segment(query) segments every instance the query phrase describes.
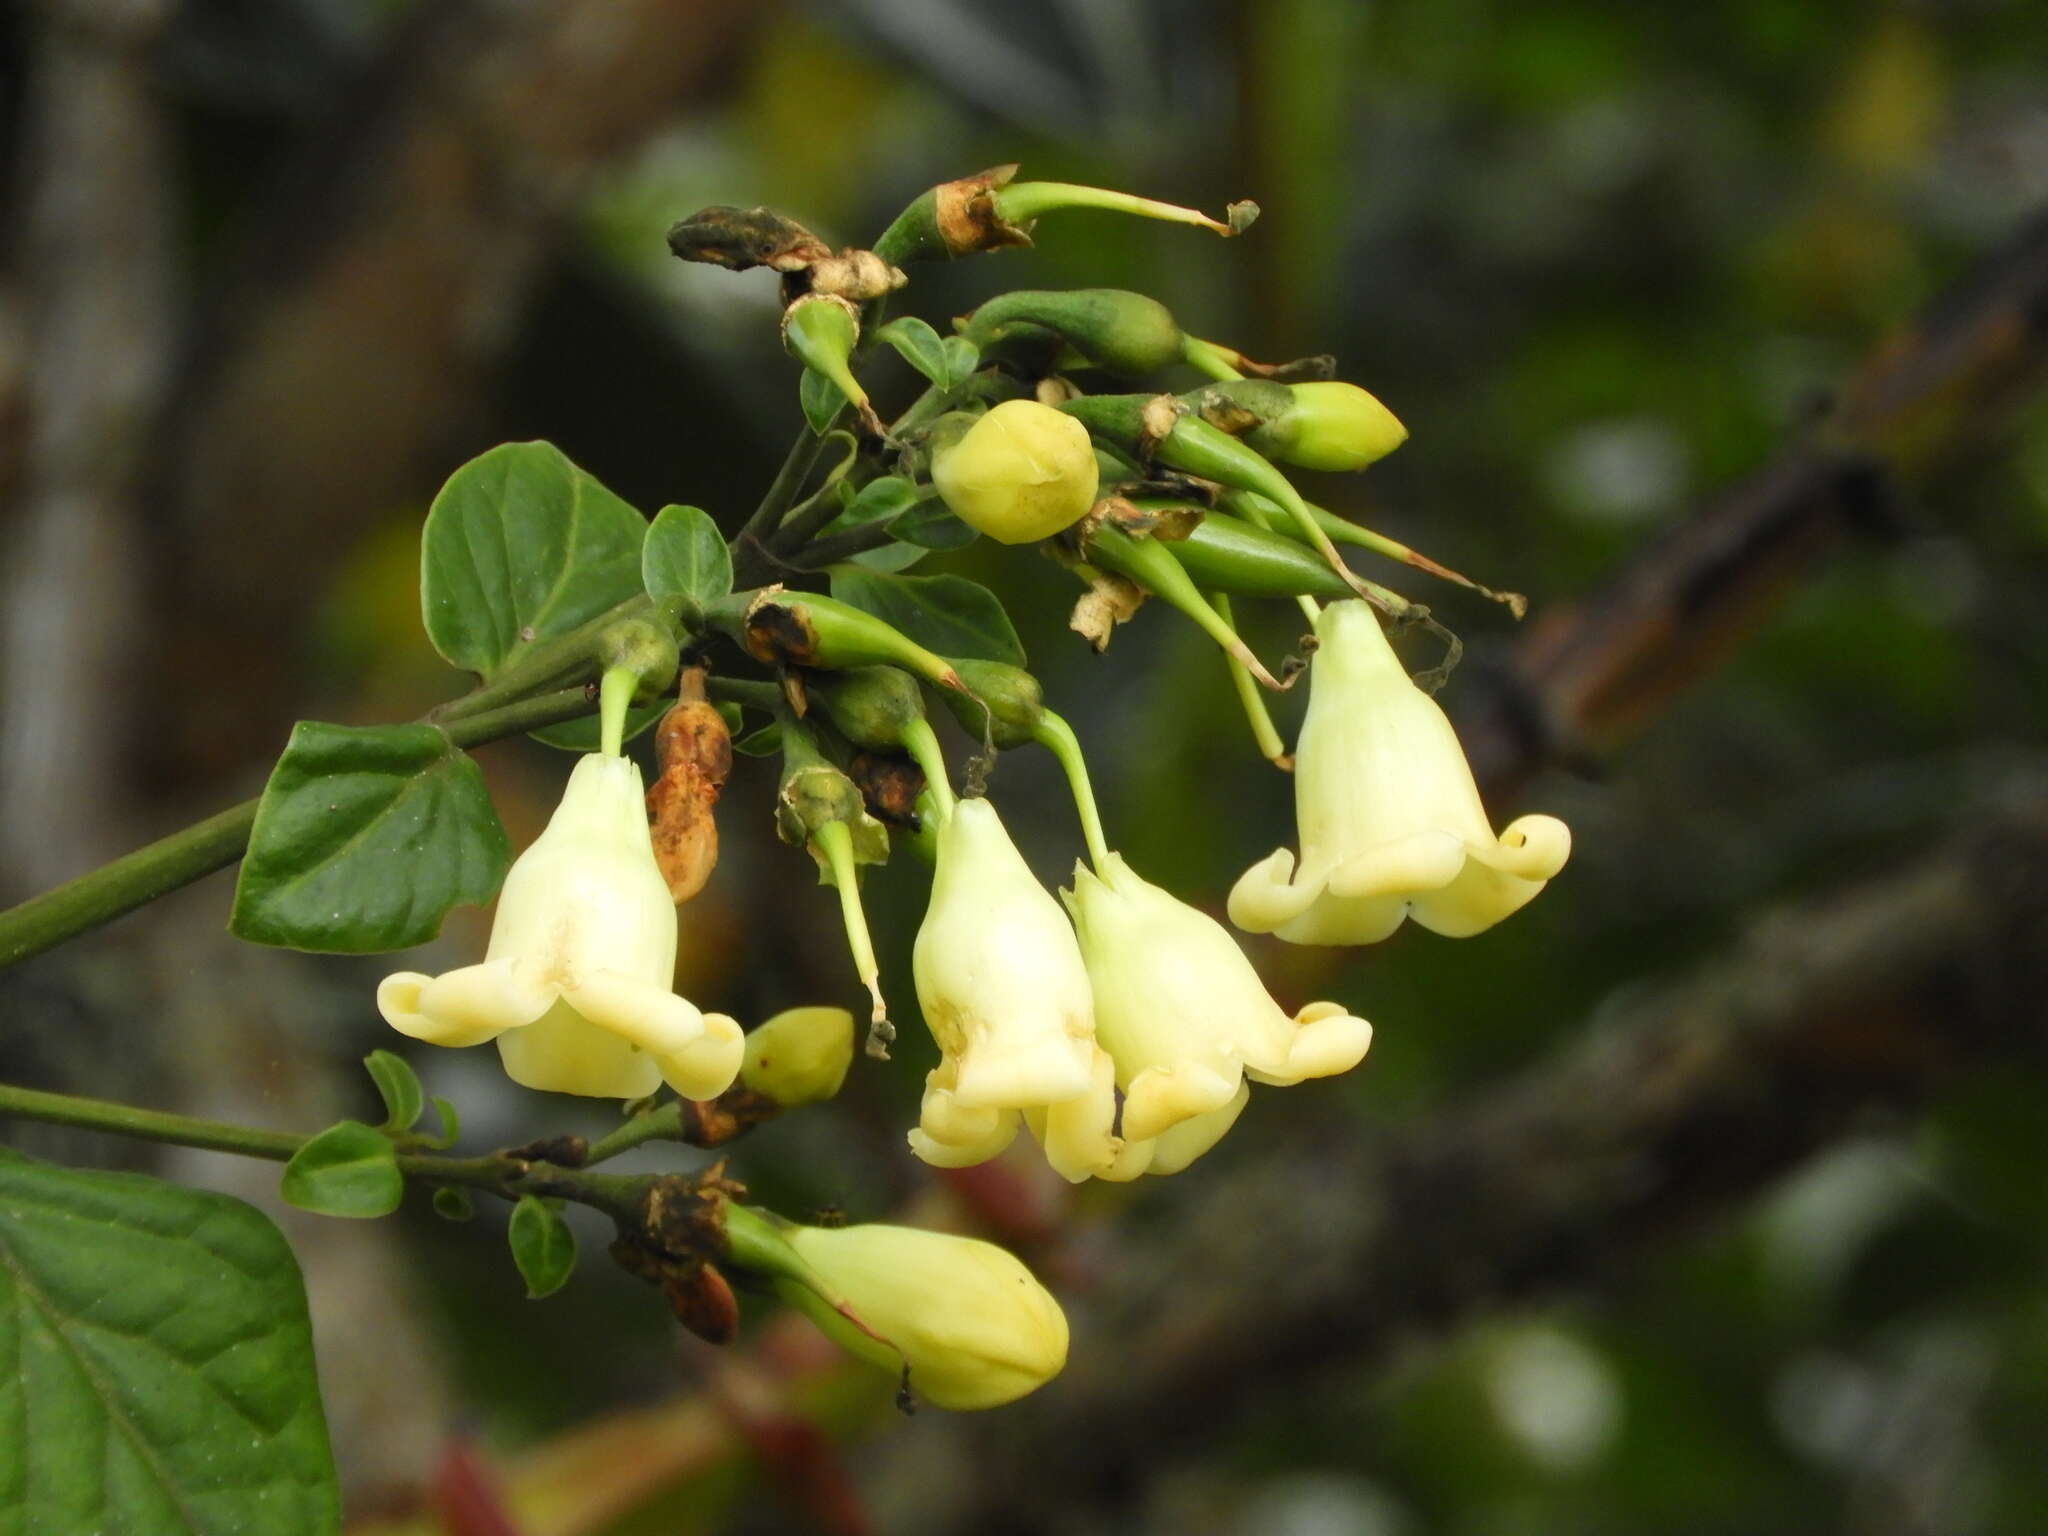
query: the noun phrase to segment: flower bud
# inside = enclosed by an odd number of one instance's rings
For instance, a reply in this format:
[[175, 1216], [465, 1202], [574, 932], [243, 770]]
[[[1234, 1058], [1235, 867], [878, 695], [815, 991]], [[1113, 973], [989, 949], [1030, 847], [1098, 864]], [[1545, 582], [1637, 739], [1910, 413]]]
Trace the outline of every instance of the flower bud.
[[793, 356], [836, 386], [858, 412], [867, 431], [879, 437], [885, 430], [872, 408], [868, 395], [851, 372], [851, 360], [859, 335], [858, 309], [853, 303], [833, 295], [814, 293], [797, 298], [783, 314], [782, 332], [785, 345]]
[[1168, 308], [1144, 294], [1118, 289], [1085, 289], [1068, 291], [1013, 291], [982, 303], [962, 328], [962, 334], [986, 354], [1015, 327], [1026, 326], [1055, 333], [1088, 364], [1116, 374], [1145, 374], [1181, 361], [1184, 337]]
[[[871, 752], [900, 752], [905, 726], [924, 717], [923, 701], [915, 680], [897, 667], [875, 666], [813, 676], [805, 684], [808, 693], [823, 704], [834, 725], [848, 741]], [[966, 696], [946, 689], [947, 696], [967, 703]]]
[[[1246, 432], [1246, 439], [1264, 455], [1303, 468], [1341, 472], [1360, 470], [1395, 450], [1408, 436], [1407, 429], [1377, 398], [1359, 386], [1341, 380], [1281, 385], [1292, 399], [1289, 407]], [[1235, 390], [1235, 385], [1219, 385], [1222, 390]]]
[[907, 1370], [909, 1389], [937, 1407], [959, 1410], [990, 1408], [1018, 1399], [1057, 1375], [1066, 1363], [1068, 1324], [1057, 1302], [1014, 1256], [984, 1240], [874, 1223], [840, 1228], [792, 1227], [783, 1236], [818, 1279], [818, 1290], [786, 1278], [776, 1288], [846, 1351], [893, 1374]]
[[1182, 540], [1172, 541], [1165, 546], [1201, 590], [1253, 597], [1285, 597], [1301, 595], [1343, 599], [1353, 596], [1349, 585], [1301, 541], [1232, 516], [1211, 512]]
[[1086, 428], [1072, 417], [1032, 400], [1014, 400], [995, 405], [951, 445], [934, 450], [931, 478], [946, 504], [963, 522], [1004, 544], [1019, 544], [1044, 539], [1079, 520], [1094, 503], [1098, 483], [1095, 456]]
[[752, 656], [766, 664], [837, 670], [887, 664], [900, 667], [940, 687], [957, 690], [964, 686], [950, 664], [876, 616], [825, 595], [771, 588], [756, 593], [738, 594], [707, 607], [706, 616], [711, 623], [733, 635]]
[[527, 1087], [596, 1097], [641, 1098], [666, 1081], [686, 1098], [710, 1099], [732, 1084], [744, 1050], [738, 1025], [723, 1014], [704, 1014], [672, 990], [677, 934], [676, 910], [652, 849], [637, 764], [620, 757], [592, 753], [579, 760], [550, 825], [514, 864], [503, 885], [485, 961], [435, 977], [403, 972], [385, 978], [376, 994], [380, 1013], [401, 1034], [455, 1048], [497, 1039], [508, 1075]]
[[847, 1010], [834, 1007], [812, 1006], [788, 1009], [772, 1017], [747, 1035], [740, 1082], [787, 1110], [832, 1098], [839, 1091], [853, 1056], [853, 1017]]

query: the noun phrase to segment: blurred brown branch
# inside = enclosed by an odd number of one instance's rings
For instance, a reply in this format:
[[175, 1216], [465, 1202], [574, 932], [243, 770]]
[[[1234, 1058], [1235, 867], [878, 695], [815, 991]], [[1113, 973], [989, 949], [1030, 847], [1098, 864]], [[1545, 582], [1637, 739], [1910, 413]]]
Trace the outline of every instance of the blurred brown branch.
[[1767, 917], [1701, 971], [1591, 1023], [1556, 1060], [1411, 1128], [1376, 1139], [1331, 1141], [1240, 1167], [1161, 1219], [1121, 1231], [1109, 1284], [1077, 1308], [1071, 1363], [1056, 1388], [996, 1416], [920, 1427], [911, 1455], [952, 1457], [975, 1474], [918, 1507], [921, 1529], [1045, 1530], [1056, 1510], [1103, 1509], [1124, 1466], [1194, 1452], [1246, 1409], [1245, 1383], [1269, 1393], [1332, 1368], [1356, 1370], [1493, 1302], [1564, 1286], [1602, 1283], [1639, 1243], [1722, 1215], [1871, 1113], [1923, 1104], [1953, 1072], [2048, 1044], [2038, 1000], [2048, 988], [2048, 810], [2034, 793], [1900, 875]]
[[1700, 506], [1689, 520], [1650, 545], [1583, 601], [1551, 609], [1533, 627], [1487, 695], [1460, 716], [1459, 727], [1480, 782], [1501, 799], [1543, 765], [1608, 750], [1647, 724], [1679, 691], [1723, 661], [1808, 574], [1858, 531], [1885, 526], [1904, 495], [1936, 489], [1937, 478], [1986, 445], [2040, 386], [2048, 361], [2048, 209], [2043, 209], [1915, 322], [1878, 349], [1828, 412], [1805, 429], [1776, 459]]

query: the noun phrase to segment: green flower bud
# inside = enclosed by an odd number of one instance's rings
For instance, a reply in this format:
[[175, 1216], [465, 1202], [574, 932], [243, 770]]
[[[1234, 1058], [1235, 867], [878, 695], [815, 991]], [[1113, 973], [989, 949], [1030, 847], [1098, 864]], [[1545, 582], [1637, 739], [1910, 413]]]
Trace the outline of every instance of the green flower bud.
[[773, 588], [738, 594], [706, 608], [707, 621], [737, 639], [748, 653], [764, 663], [834, 670], [880, 665], [898, 666], [942, 688], [958, 690], [963, 686], [951, 665], [876, 616], [825, 595]]
[[[1374, 396], [1358, 386], [1340, 380], [1281, 386], [1291, 398], [1290, 408], [1249, 431], [1246, 439], [1263, 454], [1303, 468], [1341, 472], [1359, 470], [1387, 455], [1408, 438], [1407, 428]], [[1236, 385], [1217, 386], [1235, 392]]]
[[635, 619], [620, 624], [604, 632], [601, 648], [605, 669], [623, 669], [633, 673], [636, 698], [643, 698], [666, 689], [675, 681], [679, 662], [679, 648], [676, 636], [665, 626], [646, 619]]
[[787, 1110], [830, 1099], [838, 1092], [853, 1057], [853, 1017], [847, 1010], [833, 1007], [813, 1006], [788, 1009], [774, 1016], [747, 1035], [740, 1082]]
[[1066, 1360], [1069, 1326], [1057, 1302], [1013, 1255], [985, 1241], [899, 1226], [876, 1224], [840, 1228], [788, 1227], [782, 1236], [814, 1275], [816, 1288], [784, 1278], [776, 1289], [848, 1352], [893, 1374], [907, 1370], [909, 1388], [938, 1407], [960, 1410], [995, 1407], [1022, 1397], [1059, 1373]]
[[962, 328], [962, 333], [985, 353], [1019, 325], [1051, 332], [1064, 339], [1088, 364], [1114, 373], [1143, 374], [1167, 367], [1182, 359], [1183, 339], [1179, 326], [1165, 306], [1143, 294], [1119, 289], [1087, 289], [1068, 291], [1019, 291], [1001, 295], [981, 305]]
[[1229, 516], [1210, 513], [1186, 537], [1165, 546], [1202, 590], [1254, 597], [1314, 596], [1320, 598], [1345, 598], [1353, 595], [1349, 584], [1299, 540]]
[[[897, 667], [878, 666], [853, 669], [808, 680], [806, 690], [823, 704], [840, 733], [855, 745], [871, 752], [901, 752], [905, 725], [923, 718], [923, 700], [915, 680]], [[965, 696], [946, 689], [946, 696], [972, 706]]]
[[1266, 686], [1277, 691], [1282, 687], [1233, 629], [1198, 590], [1193, 579], [1169, 551], [1170, 543], [1147, 537], [1133, 537], [1105, 518], [1092, 528], [1084, 551], [1089, 560], [1126, 578], [1180, 610]]
[[964, 730], [978, 739], [987, 725], [994, 746], [1005, 750], [1034, 741], [1044, 710], [1042, 688], [1038, 680], [1022, 668], [1000, 662], [975, 659], [955, 659], [953, 663], [967, 689], [966, 694], [949, 692], [941, 695]]
[[945, 503], [963, 522], [1002, 543], [1019, 544], [1046, 538], [1078, 521], [1094, 504], [1098, 483], [1095, 455], [1086, 428], [1072, 417], [1032, 400], [1011, 400], [993, 407], [953, 443], [934, 447], [931, 478]]
[[851, 359], [859, 337], [858, 309], [853, 303], [834, 295], [812, 293], [800, 297], [785, 310], [781, 328], [786, 349], [807, 367], [831, 381], [854, 406], [867, 430], [880, 437], [885, 429], [871, 406], [868, 395], [851, 372]]

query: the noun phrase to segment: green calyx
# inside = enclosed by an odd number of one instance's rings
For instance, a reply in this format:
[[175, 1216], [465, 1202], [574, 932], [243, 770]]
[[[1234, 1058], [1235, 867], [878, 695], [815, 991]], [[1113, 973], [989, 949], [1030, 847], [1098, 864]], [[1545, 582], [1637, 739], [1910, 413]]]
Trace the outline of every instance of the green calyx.
[[1169, 551], [1170, 543], [1158, 539], [1132, 536], [1105, 519], [1093, 524], [1083, 548], [1087, 559], [1132, 581], [1147, 592], [1169, 603], [1197, 624], [1265, 686], [1278, 691], [1284, 686], [1275, 679], [1230, 625], [1203, 596], [1194, 580]]
[[1024, 669], [1007, 663], [975, 659], [954, 659], [952, 663], [966, 687], [967, 693], [944, 692], [940, 696], [965, 731], [978, 738], [986, 731], [990, 742], [999, 749], [1009, 749], [1035, 741], [1044, 710], [1042, 687], [1037, 679]]
[[1144, 374], [1168, 367], [1182, 358], [1184, 336], [1170, 311], [1156, 300], [1132, 291], [1105, 288], [1062, 291], [1018, 291], [1001, 295], [981, 305], [961, 328], [961, 333], [985, 353], [996, 351], [1007, 340], [1020, 335], [1028, 345], [1051, 335], [1073, 349], [1085, 364], [1119, 374]]
[[[814, 676], [806, 682], [806, 691], [823, 706], [842, 736], [856, 746], [872, 752], [899, 752], [909, 723], [923, 718], [923, 700], [917, 684], [905, 671], [893, 666], [873, 666]], [[965, 695], [946, 690], [944, 696], [972, 707]]]

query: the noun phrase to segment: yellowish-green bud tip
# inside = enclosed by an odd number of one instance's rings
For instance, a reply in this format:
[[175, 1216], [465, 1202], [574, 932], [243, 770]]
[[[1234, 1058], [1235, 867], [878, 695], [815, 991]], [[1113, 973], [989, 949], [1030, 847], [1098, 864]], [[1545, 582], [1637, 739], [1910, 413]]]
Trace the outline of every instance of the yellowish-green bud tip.
[[1355, 472], [1395, 451], [1408, 437], [1407, 429], [1381, 401], [1360, 386], [1340, 380], [1289, 385], [1294, 405], [1281, 429], [1287, 442], [1280, 456], [1293, 465], [1318, 470]]
[[740, 1082], [786, 1109], [830, 1099], [838, 1092], [851, 1063], [854, 1047], [853, 1015], [845, 1009], [823, 1005], [788, 1009], [772, 1017], [747, 1035]]
[[1047, 538], [1078, 521], [1095, 504], [1098, 482], [1096, 458], [1086, 427], [1070, 416], [1030, 399], [999, 403], [933, 460], [932, 479], [946, 505], [964, 522], [1001, 543], [1020, 544]]

